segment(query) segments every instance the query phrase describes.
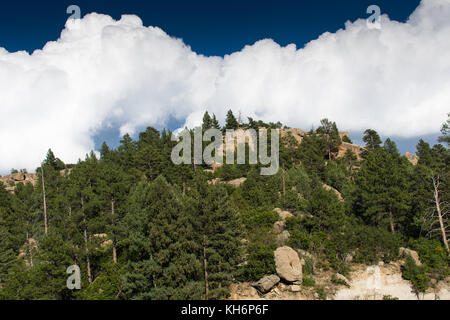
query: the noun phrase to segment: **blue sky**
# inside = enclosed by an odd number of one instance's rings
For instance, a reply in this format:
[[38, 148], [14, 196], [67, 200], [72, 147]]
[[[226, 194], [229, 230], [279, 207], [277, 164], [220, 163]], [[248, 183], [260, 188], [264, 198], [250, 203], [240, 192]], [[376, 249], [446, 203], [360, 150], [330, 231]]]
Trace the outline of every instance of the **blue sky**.
[[[367, 18], [366, 10], [369, 5], [376, 4], [381, 8], [382, 13], [388, 14], [390, 19], [404, 23], [419, 4], [420, 0], [385, 1], [359, 0], [332, 1], [328, 0], [292, 1], [283, 0], [277, 1], [205, 1], [201, 0], [185, 1], [168, 0], [164, 1], [108, 1], [104, 0], [84, 1], [43, 1], [2, 2], [0, 6], [0, 46], [11, 52], [26, 50], [31, 54], [35, 49], [40, 49], [49, 41], [54, 41], [58, 39], [67, 19], [66, 8], [74, 3], [80, 7], [82, 15], [94, 12], [110, 15], [114, 20], [119, 20], [122, 14], [135, 14], [141, 18], [144, 26], [158, 26], [171, 37], [180, 38], [197, 54], [208, 56], [223, 56], [241, 51], [246, 45], [252, 45], [261, 39], [272, 39], [282, 47], [294, 43], [298, 49], [326, 32], [333, 33], [343, 28], [346, 21], [353, 22], [359, 18]], [[112, 146], [116, 146], [119, 140], [119, 128], [113, 125], [100, 127], [95, 130], [94, 140], [97, 148], [104, 139]], [[400, 138], [394, 135], [390, 136], [396, 140], [401, 152], [414, 152], [418, 137]], [[171, 118], [162, 125], [151, 124], [156, 127], [166, 126], [173, 129], [183, 124], [183, 120]], [[362, 131], [353, 131], [341, 126], [341, 130], [347, 130], [351, 132], [354, 142], [361, 143]], [[427, 142], [434, 143], [440, 128], [436, 128], [436, 133], [421, 135]], [[137, 129], [143, 129], [141, 123]]]
[[67, 19], [66, 8], [73, 3], [80, 7], [82, 15], [92, 12], [105, 13], [117, 19], [123, 14], [136, 14], [142, 19], [145, 25], [157, 26], [166, 31], [169, 35], [181, 38], [197, 52], [206, 55], [216, 55], [220, 56], [241, 50], [244, 46], [266, 38], [271, 38], [281, 45], [295, 43], [300, 48], [326, 31], [333, 32], [343, 27], [344, 21], [367, 17], [366, 10], [369, 5], [376, 4], [394, 20], [403, 22], [419, 4], [420, 0], [383, 1], [367, 0], [289, 0], [265, 1], [246, 0], [210, 1], [201, 0], [181, 1], [177, 0], [155, 1], [130, 0], [126, 1], [91, 0], [87, 1], [60, 0], [55, 1], [4, 1], [0, 6], [0, 45], [9, 51], [26, 50], [30, 52], [41, 47], [48, 41], [57, 39]]

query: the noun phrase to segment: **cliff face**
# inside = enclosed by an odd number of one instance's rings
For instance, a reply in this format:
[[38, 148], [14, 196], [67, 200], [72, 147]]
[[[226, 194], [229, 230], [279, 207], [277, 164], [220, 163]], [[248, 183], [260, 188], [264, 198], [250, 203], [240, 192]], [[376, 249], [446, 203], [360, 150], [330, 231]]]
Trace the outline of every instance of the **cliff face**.
[[413, 289], [410, 282], [402, 278], [401, 266], [403, 262], [399, 261], [384, 265], [383, 263], [373, 266], [368, 266], [358, 265], [353, 267], [353, 271], [350, 274], [350, 288], [341, 288], [335, 293], [334, 300], [382, 300], [386, 297], [395, 298], [402, 300], [450, 300], [450, 277], [436, 284], [434, 288], [430, 288], [424, 293], [416, 294]]

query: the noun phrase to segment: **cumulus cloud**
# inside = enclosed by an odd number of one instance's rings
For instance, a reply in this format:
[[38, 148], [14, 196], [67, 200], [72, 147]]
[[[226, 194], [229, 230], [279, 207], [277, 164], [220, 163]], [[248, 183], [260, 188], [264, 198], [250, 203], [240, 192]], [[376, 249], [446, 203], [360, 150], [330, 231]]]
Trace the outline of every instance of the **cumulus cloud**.
[[357, 132], [372, 127], [387, 136], [414, 137], [437, 132], [450, 108], [450, 0], [424, 0], [405, 24], [383, 17], [381, 30], [367, 28], [365, 19], [346, 23], [345, 28], [333, 33], [325, 33], [299, 50], [294, 44], [282, 47], [270, 39], [261, 40], [225, 57], [207, 57], [192, 51], [188, 45], [155, 27], [145, 27], [138, 16], [124, 15], [117, 21], [106, 15], [93, 13], [76, 22], [69, 20], [59, 39], [30, 54], [23, 52], [10, 53], [0, 47], [0, 138], [0, 172], [4, 173], [13, 167], [34, 170], [50, 147], [64, 162], [74, 162], [94, 147], [93, 138], [98, 131], [109, 126], [119, 126], [121, 134], [134, 132], [141, 127], [149, 125], [163, 126], [172, 118], [190, 126], [199, 125], [205, 108], [223, 120], [229, 107], [242, 115], [269, 121], [281, 121], [290, 126], [308, 129], [325, 117], [336, 121], [341, 129]]

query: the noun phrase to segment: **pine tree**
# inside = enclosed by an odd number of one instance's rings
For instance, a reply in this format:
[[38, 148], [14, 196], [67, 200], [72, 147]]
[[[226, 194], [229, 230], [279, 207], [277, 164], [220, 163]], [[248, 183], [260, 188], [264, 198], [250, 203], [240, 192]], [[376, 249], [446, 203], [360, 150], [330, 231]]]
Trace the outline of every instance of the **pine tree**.
[[337, 127], [335, 122], [332, 122], [327, 119], [323, 119], [321, 122], [321, 126], [317, 129], [317, 133], [320, 134], [325, 141], [325, 145], [327, 150], [329, 160], [333, 160], [334, 158], [333, 154], [338, 152], [338, 148], [342, 143]]
[[221, 129], [219, 128], [221, 128], [219, 123], [217, 119], [215, 114], [213, 114], [212, 123], [211, 121], [212, 128], [219, 130]]
[[380, 137], [376, 131], [371, 129], [367, 129], [369, 130], [366, 130], [364, 135], [363, 140], [366, 144], [366, 148], [371, 151], [373, 151], [378, 148], [379, 148], [382, 142]]
[[399, 157], [400, 155], [400, 154], [396, 145], [396, 143], [389, 138], [388, 137], [385, 141], [383, 148], [384, 148], [387, 153], [395, 157]]
[[207, 111], [204, 113], [202, 127], [202, 131], [204, 132], [209, 129], [211, 129], [213, 125], [213, 121], [208, 112]]
[[357, 194], [356, 209], [370, 224], [386, 227], [388, 226], [393, 234], [398, 226], [402, 224], [409, 209], [410, 197], [408, 192], [409, 188], [405, 166], [405, 162], [400, 161], [400, 159], [387, 153], [384, 149], [381, 148], [369, 153], [360, 170], [356, 178]]
[[323, 140], [314, 133], [311, 133], [303, 138], [302, 144], [300, 150], [300, 157], [302, 165], [312, 174], [323, 179], [324, 178], [325, 160], [325, 156], [327, 153], [326, 149], [323, 143]]
[[449, 112], [447, 122], [442, 125], [441, 130], [442, 135], [438, 140], [439, 142], [446, 143], [448, 148], [450, 145], [450, 114]]
[[131, 262], [128, 267], [124, 289], [124, 294], [127, 298], [138, 299], [180, 299], [195, 298], [199, 292], [201, 264], [195, 252], [196, 247], [192, 227], [186, 214], [184, 214], [185, 209], [180, 193], [167, 182], [161, 175], [151, 183], [141, 181], [134, 192], [130, 195], [129, 210], [125, 219], [129, 230], [128, 251], [128, 258]]
[[229, 110], [226, 117], [226, 121], [225, 125], [224, 130], [230, 129], [231, 130], [236, 130], [239, 128], [239, 124], [234, 115], [232, 111], [233, 110]]
[[234, 274], [237, 269], [237, 265], [241, 262], [241, 247], [240, 240], [241, 236], [240, 225], [237, 214], [231, 206], [227, 193], [224, 187], [219, 185], [209, 185], [201, 178], [196, 178], [196, 193], [195, 197], [198, 204], [196, 211], [192, 213], [196, 218], [200, 232], [199, 239], [203, 264], [203, 276], [205, 292], [205, 299], [217, 299], [226, 297], [228, 293], [228, 287], [232, 282]]

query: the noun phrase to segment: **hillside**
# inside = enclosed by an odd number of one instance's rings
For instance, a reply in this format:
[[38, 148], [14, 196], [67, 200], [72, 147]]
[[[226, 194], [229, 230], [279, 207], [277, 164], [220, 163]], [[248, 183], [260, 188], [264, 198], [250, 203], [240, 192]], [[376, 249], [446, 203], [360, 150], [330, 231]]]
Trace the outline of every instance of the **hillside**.
[[[149, 127], [134, 140], [128, 134], [123, 137], [117, 150], [103, 143], [99, 159], [93, 151], [77, 164], [65, 165], [50, 149], [37, 173], [15, 172], [0, 179], [0, 299], [154, 299], [158, 300], [209, 299], [449, 299], [448, 209], [445, 205], [450, 196], [449, 147], [438, 144], [432, 147], [420, 139], [417, 145], [417, 155], [400, 155], [393, 140], [382, 141], [376, 131], [368, 129], [364, 136], [365, 146], [354, 145], [348, 133], [340, 132], [335, 122], [324, 119], [316, 130], [307, 132], [249, 118], [248, 123], [239, 123], [230, 110], [224, 127], [206, 112], [201, 129], [259, 129], [280, 130], [279, 169], [274, 175], [261, 175], [262, 164], [173, 164], [171, 154], [177, 143], [171, 139], [172, 132]], [[81, 289], [70, 290], [67, 286], [67, 267], [77, 265], [81, 273]]]

